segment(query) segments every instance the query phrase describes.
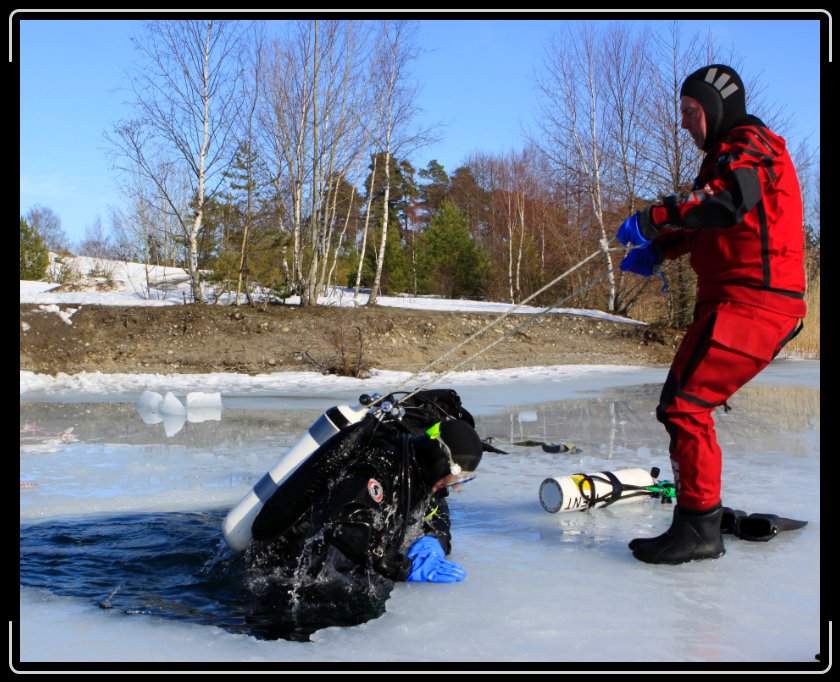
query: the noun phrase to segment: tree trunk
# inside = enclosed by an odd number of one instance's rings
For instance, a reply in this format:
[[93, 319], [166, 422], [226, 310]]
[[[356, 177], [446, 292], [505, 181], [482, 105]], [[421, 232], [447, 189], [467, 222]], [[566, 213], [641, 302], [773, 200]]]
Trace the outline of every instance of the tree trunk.
[[383, 208], [382, 232], [379, 251], [377, 255], [376, 270], [375, 277], [370, 296], [368, 301], [368, 305], [375, 306], [381, 283], [382, 274], [384, 267], [385, 253], [387, 241], [389, 218], [390, 176], [390, 129], [387, 134], [386, 150], [385, 155], [385, 178]]
[[371, 175], [370, 185], [368, 189], [368, 197], [365, 215], [365, 221], [364, 225], [358, 265], [354, 290], [354, 299], [358, 297], [360, 286], [362, 272], [364, 263], [371, 211], [373, 194], [374, 180], [376, 172], [378, 155], [375, 153]]
[[304, 284], [304, 289], [301, 295], [301, 305], [306, 306], [317, 305], [318, 293], [317, 279], [319, 250], [318, 227], [318, 206], [320, 185], [319, 180], [320, 164], [319, 151], [318, 88], [318, 22], [315, 20], [314, 35], [313, 61], [312, 112], [312, 185], [310, 211], [310, 236], [311, 250], [310, 261]]
[[343, 243], [349, 224], [352, 211], [353, 201], [355, 194], [355, 186], [352, 186], [351, 192], [347, 211], [343, 227], [335, 247], [332, 263], [325, 280], [328, 287], [332, 281], [338, 258], [340, 248]]

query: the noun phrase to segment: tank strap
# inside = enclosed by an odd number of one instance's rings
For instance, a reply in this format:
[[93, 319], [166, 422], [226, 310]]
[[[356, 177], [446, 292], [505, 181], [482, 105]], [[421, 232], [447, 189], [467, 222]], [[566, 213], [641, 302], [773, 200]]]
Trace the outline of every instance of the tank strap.
[[607, 477], [612, 486], [612, 493], [609, 497], [607, 504], [613, 503], [617, 501], [621, 498], [623, 491], [623, 485], [619, 479], [611, 471], [603, 471], [602, 473]]
[[[600, 503], [607, 506], [616, 502], [623, 497], [627, 498], [642, 495], [653, 495], [652, 491], [647, 488], [623, 483], [612, 471], [602, 471], [603, 478], [597, 475], [589, 475], [582, 473], [575, 475], [581, 477], [578, 487], [586, 503], [587, 510]], [[611, 491], [599, 497], [595, 496], [595, 484], [598, 481], [611, 484]]]

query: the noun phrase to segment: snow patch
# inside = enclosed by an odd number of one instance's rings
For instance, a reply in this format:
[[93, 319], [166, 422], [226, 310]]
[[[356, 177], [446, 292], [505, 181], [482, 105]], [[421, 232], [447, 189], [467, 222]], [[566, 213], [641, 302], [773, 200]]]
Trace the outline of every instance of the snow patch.
[[42, 311], [57, 314], [67, 325], [72, 325], [71, 317], [82, 308], [68, 308], [62, 311], [57, 304], [49, 304], [38, 306]]

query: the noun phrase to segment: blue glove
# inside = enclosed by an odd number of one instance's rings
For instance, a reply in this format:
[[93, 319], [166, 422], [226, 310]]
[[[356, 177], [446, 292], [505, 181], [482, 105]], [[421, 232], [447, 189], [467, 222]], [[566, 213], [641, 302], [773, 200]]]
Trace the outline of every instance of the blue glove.
[[662, 257], [654, 247], [650, 241], [648, 244], [631, 250], [624, 258], [619, 266], [621, 270], [627, 272], [631, 272], [645, 277], [649, 277], [654, 274], [654, 270], [662, 261]]
[[413, 543], [406, 556], [412, 561], [411, 570], [407, 578], [407, 582], [425, 582], [444, 583], [459, 582], [465, 580], [466, 574], [463, 568], [453, 562], [446, 560], [443, 548], [438, 540], [431, 536], [423, 536]]
[[642, 235], [639, 224], [639, 213], [637, 212], [625, 220], [619, 228], [616, 235], [616, 239], [625, 246], [629, 244], [636, 246], [646, 246], [652, 242]]

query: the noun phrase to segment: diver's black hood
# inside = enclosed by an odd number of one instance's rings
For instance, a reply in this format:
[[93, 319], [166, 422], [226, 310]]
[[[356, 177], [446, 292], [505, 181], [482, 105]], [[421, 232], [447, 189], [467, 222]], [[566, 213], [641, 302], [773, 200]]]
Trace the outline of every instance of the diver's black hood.
[[435, 439], [427, 435], [415, 436], [412, 440], [415, 457], [423, 473], [424, 481], [430, 489], [437, 481], [452, 473], [456, 473], [453, 469], [455, 464], [464, 472], [475, 471], [479, 464], [483, 453], [483, 445], [476, 431], [466, 421], [458, 419], [448, 419], [441, 422], [439, 434]]
[[733, 127], [746, 117], [745, 92], [743, 82], [735, 70], [728, 66], [720, 64], [713, 64], [702, 68], [689, 75], [682, 84], [680, 95], [695, 98], [704, 110], [706, 121], [706, 135], [702, 149], [707, 152]]

